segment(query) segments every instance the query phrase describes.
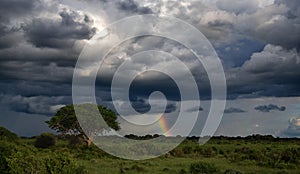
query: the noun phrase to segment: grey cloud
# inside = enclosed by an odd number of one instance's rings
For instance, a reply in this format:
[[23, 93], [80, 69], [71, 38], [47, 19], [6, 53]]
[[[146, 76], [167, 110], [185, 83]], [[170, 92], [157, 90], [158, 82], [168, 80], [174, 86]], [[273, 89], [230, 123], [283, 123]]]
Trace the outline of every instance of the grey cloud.
[[[298, 87], [298, 70], [297, 65], [299, 55], [296, 50], [287, 50], [281, 47], [269, 45], [261, 52], [255, 54], [240, 68], [232, 69], [227, 72], [230, 97], [234, 97], [250, 95], [254, 97], [265, 96], [294, 96], [299, 94]], [[70, 83], [72, 75], [72, 69], [76, 62], [80, 49], [63, 49], [59, 50], [50, 48], [38, 48], [21, 45], [16, 48], [5, 49], [0, 51], [0, 56], [3, 61], [1, 64], [1, 73], [2, 77], [9, 79], [27, 80], [56, 83]], [[80, 30], [72, 34], [71, 26], [82, 25], [89, 27], [92, 19], [86, 15], [77, 13], [71, 10], [61, 11], [61, 15], [54, 14], [62, 19], [58, 20], [50, 19], [50, 29], [56, 29], [61, 25], [66, 25], [65, 31], [60, 32], [56, 35], [51, 35], [50, 31], [44, 32], [38, 29], [39, 26], [47, 26], [43, 18], [37, 18], [36, 29], [32, 29], [31, 35], [28, 29], [27, 33], [30, 38], [35, 39], [35, 44], [41, 46], [64, 48], [69, 47], [74, 44], [75, 40], [81, 39], [89, 35]], [[212, 31], [210, 27], [215, 27], [218, 34], [222, 31], [231, 32], [236, 29], [233, 27], [236, 16], [224, 11], [207, 9], [198, 11], [203, 8], [201, 3], [192, 2], [186, 8], [177, 2], [163, 4], [167, 7], [178, 8], [176, 12], [175, 16], [180, 17], [188, 17], [181, 12], [192, 13], [187, 20], [202, 29], [203, 24], [208, 27], [208, 31]], [[182, 55], [182, 59], [188, 60], [193, 56], [189, 53], [185, 53], [184, 49], [173, 43], [167, 43], [165, 39], [148, 39], [138, 39], [121, 49], [125, 50], [129, 53], [133, 53], [144, 50], [151, 49], [158, 49], [173, 53], [177, 53], [178, 56]], [[207, 77], [202, 77], [202, 67], [192, 71], [201, 75], [196, 77], [202, 89], [201, 95], [209, 95], [209, 85], [207, 85]], [[141, 94], [145, 88], [151, 84], [141, 85], [135, 87], [136, 94]], [[139, 7], [142, 6], [142, 2], [133, 2]], [[157, 61], [149, 60], [144, 64], [155, 63]], [[202, 19], [196, 20], [193, 18], [197, 14]], [[252, 15], [264, 12], [262, 11], [247, 15]], [[275, 11], [274, 8], [268, 8], [269, 11]], [[142, 47], [139, 49], [134, 49], [133, 46]], [[172, 93], [177, 90], [171, 90], [166, 92]], [[259, 19], [259, 17], [254, 16], [254, 20]], [[273, 57], [272, 61], [266, 56]], [[294, 16], [296, 9], [292, 9]], [[35, 22], [29, 22], [27, 25], [33, 24]], [[280, 59], [284, 56], [287, 59]], [[268, 61], [259, 61], [263, 59]], [[152, 84], [153, 87], [158, 84]], [[288, 7], [292, 8], [292, 4]], [[250, 25], [248, 29], [252, 29]], [[269, 66], [271, 62], [272, 66]], [[161, 86], [164, 86], [159, 82]]]
[[27, 13], [30, 13], [34, 8], [35, 7], [35, 3], [38, 3], [38, 1], [32, 0], [1, 0], [0, 3], [0, 12], [1, 16], [16, 16], [23, 15]]
[[300, 1], [295, 0], [289, 1], [281, 0], [277, 0], [276, 3], [261, 7], [262, 2], [257, 0], [250, 1], [248, 0], [220, 0], [218, 1], [207, 2], [191, 1], [184, 1], [188, 5], [183, 5], [182, 1], [166, 1], [163, 3], [153, 3], [149, 6], [157, 12], [175, 16], [194, 25], [202, 31], [207, 38], [212, 41], [215, 46], [222, 44], [221, 42], [227, 43], [240, 38], [240, 36], [247, 37], [252, 37], [264, 42], [282, 46], [289, 49], [297, 47], [299, 50], [300, 24], [299, 5]]
[[71, 88], [72, 90], [71, 84], [63, 83], [44, 82], [38, 81], [32, 81], [12, 80], [1, 80], [0, 83], [0, 91], [5, 94], [9, 95], [13, 95], [20, 94], [25, 97], [42, 96], [49, 96], [47, 97], [56, 96], [70, 96], [71, 94]]
[[0, 25], [0, 49], [10, 48], [11, 47], [19, 42], [22, 38], [18, 32], [11, 28], [9, 28], [5, 26], [1, 26], [1, 23]]
[[216, 3], [217, 7], [221, 10], [223, 10], [236, 13], [236, 14], [247, 13], [251, 14], [252, 13], [256, 12], [257, 9], [259, 4], [257, 0], [218, 0]]
[[224, 113], [228, 114], [231, 113], [242, 113], [247, 112], [245, 110], [238, 108], [231, 107], [226, 109], [225, 108]]
[[[10, 64], [15, 61], [16, 64], [17, 62], [21, 65], [26, 62], [32, 63], [32, 65], [41, 66], [39, 65], [46, 66], [50, 64], [50, 63], [54, 63], [59, 66], [74, 67], [79, 54], [81, 49], [81, 46], [63, 49], [42, 48], [38, 48], [32, 45], [30, 45], [26, 43], [21, 43], [16, 46], [0, 50], [0, 61], [5, 62], [1, 65], [6, 67], [6, 64]], [[12, 72], [17, 70], [11, 68]], [[25, 38], [20, 38], [23, 39]]]
[[96, 28], [91, 27], [92, 23], [92, 19], [86, 15], [81, 15], [75, 11], [69, 11], [65, 9], [59, 13], [61, 19], [57, 20], [44, 18], [37, 18], [33, 19], [31, 23], [24, 25], [23, 28], [31, 43], [38, 47], [62, 48], [72, 47], [75, 41], [75, 40], [88, 39], [92, 37], [96, 33]]
[[[4, 77], [11, 79], [27, 80], [32, 81], [36, 81], [57, 82], [66, 83], [71, 82], [73, 72], [73, 68], [69, 67], [64, 67], [58, 66], [54, 63], [50, 63], [49, 65], [41, 66], [42, 65], [37, 65], [33, 62], [19, 63], [21, 62], [15, 61], [11, 61], [13, 62], [8, 62], [2, 63], [0, 72], [3, 76]], [[19, 70], [17, 71], [13, 71], [17, 69]]]
[[[245, 58], [240, 53], [237, 57], [240, 67], [226, 69], [227, 80], [229, 89], [229, 97], [235, 98], [240, 97], [281, 96], [299, 96], [300, 79], [299, 64], [300, 60], [298, 51], [294, 49], [285, 49], [296, 47], [299, 42], [298, 36], [299, 10], [299, 1], [291, 1], [279, 1], [269, 7], [260, 9], [252, 2], [233, 4], [232, 9], [223, 5], [217, 4], [220, 8], [209, 8], [209, 5], [196, 1], [187, 1], [183, 3], [176, 1], [157, 2], [125, 1], [118, 2], [108, 1], [101, 8], [99, 14], [106, 20], [107, 24], [115, 20], [133, 13], [146, 13], [151, 12], [164, 13], [178, 17], [190, 23], [200, 29], [216, 46], [221, 45], [231, 46], [233, 42], [248, 45], [248, 43], [241, 42], [236, 39], [262, 40], [263, 44], [267, 42], [276, 43], [283, 46], [267, 45], [263, 50]], [[11, 94], [15, 93], [27, 96], [43, 95], [48, 96], [70, 95], [72, 75], [76, 60], [84, 44], [81, 40], [88, 39], [94, 34], [95, 30], [92, 26], [93, 19], [89, 15], [88, 11], [81, 11], [80, 6], [72, 8], [72, 3], [63, 10], [57, 6], [59, 2], [52, 7], [45, 5], [46, 1], [19, 1], [23, 2], [15, 6], [0, 6], [12, 10], [6, 13], [7, 18], [13, 18], [24, 24], [22, 30], [16, 26], [1, 27], [2, 34], [0, 40], [0, 58], [1, 90]], [[164, 39], [152, 39], [144, 37], [139, 38], [120, 47], [116, 52], [121, 50], [131, 55], [140, 51], [152, 49], [162, 50], [174, 54], [187, 63], [194, 65], [192, 54], [185, 48], [176, 43], [169, 42]], [[146, 82], [138, 79], [134, 82], [131, 91], [133, 96], [145, 96], [157, 89], [163, 89], [169, 100], [179, 100], [178, 90], [170, 79], [158, 75], [153, 81]], [[196, 77], [198, 83], [202, 99], [210, 94], [207, 77], [202, 66], [196, 65], [191, 73], [200, 75]], [[30, 16], [25, 20], [21, 20], [16, 16], [23, 16], [36, 10], [38, 3], [42, 3], [47, 13], [47, 18], [41, 14]], [[150, 59], [140, 63], [144, 65], [157, 65], [165, 63], [155, 59]], [[16, 1], [1, 1], [0, 3], [8, 3], [15, 4]], [[137, 103], [136, 107], [147, 108]], [[251, 8], [244, 10], [248, 3]], [[111, 79], [107, 78], [106, 87]], [[18, 46], [12, 45], [18, 41]], [[98, 81], [97, 85], [104, 85]], [[277, 30], [274, 35], [272, 30]], [[242, 51], [247, 49], [247, 45]], [[105, 100], [110, 98], [105, 96]]]
[[284, 106], [279, 106], [272, 104], [268, 104], [270, 105], [265, 105], [257, 106], [253, 109], [260, 111], [261, 112], [269, 112], [274, 110], [275, 112], [275, 110], [280, 111], [285, 111], [286, 109], [286, 107]]
[[267, 7], [258, 9], [254, 14], [248, 15], [239, 16], [236, 24], [236, 28], [243, 30], [242, 32], [246, 35], [248, 35], [264, 41], [271, 44], [278, 45], [282, 46], [289, 49], [294, 48], [299, 48], [300, 42], [298, 38], [300, 37], [300, 25], [299, 6], [300, 2], [294, 0], [290, 2], [288, 1], [276, 1], [276, 3]]
[[186, 110], [186, 112], [192, 112], [203, 111], [204, 109], [200, 106], [201, 107], [197, 107], [191, 108]]
[[[148, 100], [141, 98], [135, 98], [137, 99], [133, 99], [132, 98], [131, 103], [133, 107], [137, 111], [141, 113], [145, 113], [151, 109], [151, 105], [150, 105]], [[175, 111], [177, 107], [176, 102], [168, 101], [167, 100], [167, 105], [165, 109], [165, 113], [170, 113]]]
[[[172, 101], [168, 100], [167, 103], [166, 108], [163, 108], [162, 107], [161, 101], [157, 100], [156, 103], [152, 103], [153, 105], [151, 106], [149, 102], [146, 98], [138, 98], [132, 99], [131, 97], [130, 102], [130, 104], [136, 112], [138, 112], [142, 114], [146, 113], [150, 111], [151, 107], [154, 107], [159, 110], [152, 110], [152, 112], [151, 114], [159, 113], [165, 109], [164, 112], [165, 113], [171, 113], [177, 110], [177, 105], [175, 101]], [[132, 115], [134, 113], [132, 113], [128, 110], [127, 105], [124, 105], [123, 101], [119, 101], [121, 102], [119, 108], [121, 108], [122, 113], [118, 113], [121, 114], [124, 116]], [[109, 102], [101, 101], [103, 102], [98, 102], [98, 103], [106, 106], [113, 110], [115, 110], [115, 106], [111, 103], [113, 102]], [[118, 103], [118, 101], [114, 101], [117, 103]]]
[[284, 96], [298, 96], [300, 93], [297, 89], [300, 85], [299, 83], [300, 71], [299, 67], [300, 63], [300, 56], [296, 49], [291, 50], [285, 49], [280, 46], [266, 45], [264, 49], [261, 52], [253, 53], [249, 60], [244, 63], [241, 67], [234, 68], [227, 71], [227, 78], [229, 94], [241, 94], [252, 95], [252, 97], [267, 96], [275, 96], [279, 97]]
[[41, 96], [29, 97], [25, 97], [18, 95], [17, 96], [5, 95], [6, 96], [2, 96], [1, 102], [9, 101], [9, 106], [12, 111], [25, 113], [30, 114], [38, 114], [50, 116], [53, 116], [56, 112], [59, 107], [69, 102], [70, 98], [68, 97], [61, 97], [63, 96], [57, 97], [49, 97]]
[[[112, 50], [112, 53], [108, 55], [98, 73], [98, 79], [100, 80], [95, 82], [99, 85], [109, 85], [115, 72], [119, 65], [136, 53], [142, 52], [146, 50], [155, 50], [167, 52], [175, 56], [189, 67], [199, 85], [201, 97], [208, 98], [210, 90], [206, 72], [200, 62], [189, 49], [177, 43], [177, 42], [164, 39], [157, 37], [147, 36], [137, 38], [124, 42], [116, 49]], [[130, 90], [132, 95], [148, 96], [150, 93], [156, 90], [162, 91], [169, 100], [179, 100], [180, 98], [178, 88], [173, 79], [167, 75], [162, 73], [151, 71], [149, 71], [142, 74], [143, 78], [136, 78], [131, 85], [131, 89]], [[174, 59], [166, 57], [152, 56], [131, 63], [128, 72], [137, 71], [141, 71], [145, 67], [155, 67], [159, 66], [171, 71], [174, 72], [172, 75], [181, 79], [184, 81], [185, 79], [184, 75], [176, 73], [174, 70]], [[121, 75], [125, 81], [129, 76], [126, 72]], [[192, 93], [190, 97], [195, 97]]]
[[20, 30], [20, 26], [12, 24], [12, 19], [13, 21], [15, 17], [16, 18], [27, 16], [33, 13], [34, 9], [35, 7], [36, 9], [36, 3], [39, 3], [32, 0], [27, 0], [29, 1], [23, 0], [12, 1], [10, 0], [3, 0], [1, 1], [0, 2], [0, 49], [7, 48], [8, 48], [18, 43], [21, 38], [20, 38], [19, 34]]
[[133, 13], [144, 14], [148, 14], [153, 13], [151, 9], [147, 7], [142, 7], [137, 4], [139, 3], [137, 3], [133, 0], [122, 0], [118, 2], [117, 3], [117, 7], [118, 9]]

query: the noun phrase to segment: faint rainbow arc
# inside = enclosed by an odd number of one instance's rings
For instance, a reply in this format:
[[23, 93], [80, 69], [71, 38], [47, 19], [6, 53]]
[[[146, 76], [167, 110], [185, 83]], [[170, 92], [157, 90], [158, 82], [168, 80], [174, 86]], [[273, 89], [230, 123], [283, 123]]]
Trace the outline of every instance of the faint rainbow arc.
[[159, 120], [159, 122], [158, 122], [163, 133], [163, 135], [167, 136], [171, 136], [171, 133], [167, 131], [169, 131], [168, 124], [164, 116], [162, 115]]

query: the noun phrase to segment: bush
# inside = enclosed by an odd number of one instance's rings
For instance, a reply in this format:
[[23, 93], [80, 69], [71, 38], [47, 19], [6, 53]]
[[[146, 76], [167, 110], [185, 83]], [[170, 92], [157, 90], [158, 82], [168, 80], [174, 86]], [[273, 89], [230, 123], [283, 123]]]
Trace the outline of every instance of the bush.
[[20, 174], [29, 173], [27, 174], [34, 173], [46, 173], [45, 166], [41, 157], [36, 155], [31, 152], [20, 151], [11, 155], [7, 160], [8, 164], [8, 173], [13, 174]]
[[130, 168], [133, 170], [134, 170], [139, 173], [144, 173], [145, 171], [146, 170], [142, 167], [136, 164], [135, 164]]
[[45, 163], [47, 173], [51, 174], [55, 174], [59, 173], [64, 174], [82, 174], [87, 173], [84, 167], [76, 164], [75, 160], [69, 154], [63, 153], [64, 154], [55, 155], [48, 158], [46, 158]]
[[38, 148], [47, 148], [55, 145], [56, 143], [56, 139], [55, 135], [54, 135], [51, 133], [44, 133], [42, 134], [36, 138], [36, 140], [34, 146]]
[[213, 174], [217, 173], [218, 170], [215, 165], [205, 162], [200, 162], [196, 163], [192, 163], [190, 166], [190, 173], [193, 174]]
[[0, 140], [3, 140], [14, 141], [18, 139], [18, 136], [14, 133], [3, 127], [0, 127]]
[[227, 169], [224, 173], [225, 174], [242, 174], [242, 172], [231, 169]]
[[184, 157], [184, 153], [181, 148], [177, 148], [173, 149], [171, 152], [170, 150], [170, 155], [174, 157]]
[[86, 144], [85, 143], [83, 139], [84, 138], [80, 138], [82, 137], [72, 135], [72, 136], [69, 137], [69, 145], [73, 146], [80, 145]]
[[66, 153], [45, 155], [45, 154], [38, 155], [35, 153], [31, 151], [24, 149], [20, 151], [13, 154], [7, 159], [8, 165], [7, 173], [12, 174], [28, 174], [32, 173], [51, 174], [82, 174], [87, 173], [84, 167], [77, 164], [74, 159], [70, 155]]
[[3, 174], [9, 173], [9, 171], [8, 160], [7, 160], [11, 155], [17, 151], [17, 149], [16, 145], [13, 144], [5, 141], [1, 141], [0, 148], [0, 173]]
[[191, 146], [184, 146], [182, 149], [182, 150], [184, 153], [185, 154], [191, 154], [193, 149]]
[[298, 149], [294, 148], [289, 148], [285, 149], [283, 152], [282, 150], [281, 156], [281, 160], [285, 163], [291, 163], [298, 164], [300, 153], [299, 147]]
[[187, 174], [187, 172], [183, 169], [182, 168], [179, 172], [179, 174]]
[[216, 156], [216, 153], [212, 147], [208, 147], [201, 150], [203, 151], [201, 153], [204, 157], [208, 157], [208, 158]]

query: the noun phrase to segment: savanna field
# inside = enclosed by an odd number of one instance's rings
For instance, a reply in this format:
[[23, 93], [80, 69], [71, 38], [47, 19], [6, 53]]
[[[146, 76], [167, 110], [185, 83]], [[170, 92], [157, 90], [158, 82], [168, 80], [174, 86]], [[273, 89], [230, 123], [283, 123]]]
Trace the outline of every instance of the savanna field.
[[[92, 174], [150, 173], [164, 174], [166, 173], [175, 174], [208, 174], [212, 173], [229, 174], [259, 174], [274, 173], [283, 174], [287, 173], [296, 174], [300, 173], [300, 139], [281, 139], [270, 136], [264, 136], [256, 135], [245, 137], [237, 137], [233, 138], [225, 137], [212, 137], [206, 144], [199, 146], [197, 137], [192, 137], [188, 138], [176, 148], [170, 152], [160, 157], [147, 160], [136, 161], [120, 159], [112, 156], [104, 152], [94, 145], [87, 146], [82, 140], [72, 136], [63, 138], [60, 138], [50, 133], [45, 133], [39, 136], [30, 138], [18, 137], [4, 128], [1, 128], [0, 153], [0, 174], [55, 174], [59, 173], [66, 174], [85, 174], [83, 173]], [[135, 139], [143, 139], [144, 137], [135, 137]], [[151, 138], [151, 136], [146, 137]]]

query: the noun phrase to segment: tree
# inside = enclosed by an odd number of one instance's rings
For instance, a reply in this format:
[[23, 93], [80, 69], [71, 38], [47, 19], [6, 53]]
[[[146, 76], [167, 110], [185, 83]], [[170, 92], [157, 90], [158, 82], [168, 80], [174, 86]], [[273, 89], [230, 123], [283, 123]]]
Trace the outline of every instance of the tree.
[[[102, 106], [97, 106], [98, 110], [95, 112], [95, 105], [91, 104], [83, 104], [81, 105], [68, 105], [58, 110], [55, 116], [48, 121], [46, 121], [50, 128], [56, 131], [63, 136], [68, 135], [73, 135], [81, 137], [87, 144], [89, 147], [93, 139], [93, 137], [103, 133], [103, 131], [108, 131], [112, 129], [117, 130], [121, 129], [117, 120], [117, 115], [113, 111]], [[98, 117], [100, 112], [103, 119], [109, 127], [105, 126], [104, 122]], [[88, 126], [84, 126], [86, 130], [83, 130], [80, 124], [88, 124]], [[84, 115], [84, 117], [77, 118], [76, 116], [79, 112], [80, 115]], [[76, 107], [76, 114], [75, 113], [74, 107]], [[79, 124], [78, 119], [81, 119]]]
[[47, 148], [55, 145], [56, 143], [56, 139], [55, 135], [54, 135], [51, 133], [42, 133], [41, 135], [37, 137], [35, 142], [34, 146], [38, 148]]

